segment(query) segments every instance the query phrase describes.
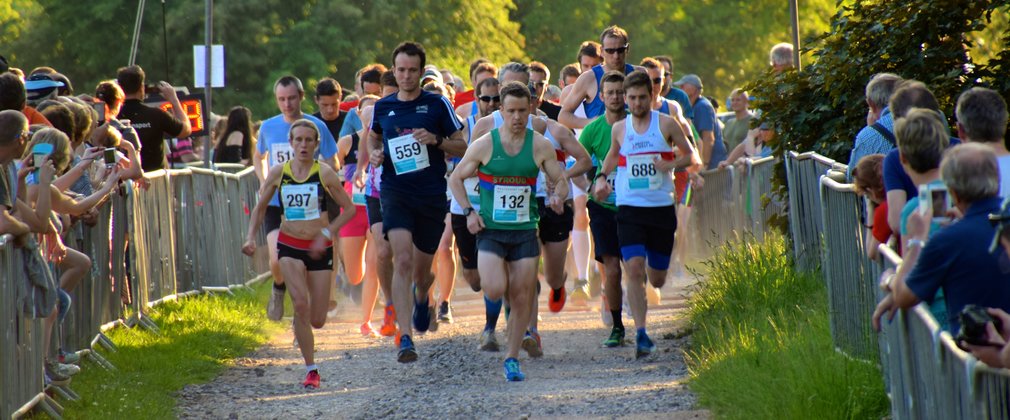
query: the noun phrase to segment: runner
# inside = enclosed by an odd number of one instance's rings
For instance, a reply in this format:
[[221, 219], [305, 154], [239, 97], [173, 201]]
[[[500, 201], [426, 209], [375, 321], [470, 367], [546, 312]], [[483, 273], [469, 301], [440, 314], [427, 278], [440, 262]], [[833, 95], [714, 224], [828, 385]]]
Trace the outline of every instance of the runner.
[[[472, 144], [450, 179], [453, 194], [464, 208], [469, 230], [478, 235], [478, 267], [485, 296], [492, 301], [500, 299], [508, 292], [510, 304], [516, 309], [509, 320], [508, 347], [504, 367], [506, 381], [522, 381], [526, 377], [521, 371], [517, 357], [524, 334], [523, 326], [527, 325], [534, 313], [530, 310], [536, 287], [536, 269], [539, 251], [536, 235], [538, 214], [537, 203], [533, 201], [533, 188], [539, 171], [546, 172], [554, 189], [547, 202], [556, 213], [561, 213], [563, 203], [568, 194], [569, 182], [556, 163], [554, 148], [543, 136], [528, 128], [531, 99], [529, 87], [514, 81], [503, 85], [500, 93], [503, 98], [502, 113], [507, 122], [505, 130], [495, 129]], [[481, 209], [478, 213], [472, 206], [463, 180], [475, 175], [479, 176]]]
[[[462, 273], [464, 278], [474, 291], [481, 291], [477, 262], [477, 237], [467, 229], [466, 218], [463, 214], [463, 208], [455, 198], [450, 194], [451, 225], [462, 267]], [[500, 82], [495, 78], [486, 78], [477, 85], [476, 90], [479, 110], [477, 115], [471, 115], [464, 120], [464, 124], [468, 146], [473, 140], [473, 128], [478, 120], [501, 108], [501, 99], [499, 94]], [[486, 323], [480, 338], [480, 349], [486, 351], [499, 351], [499, 346], [494, 331], [500, 311], [501, 302], [493, 312], [486, 309], [495, 307], [494, 303], [488, 300], [485, 295]], [[479, 195], [478, 180], [476, 176], [465, 179], [464, 183], [475, 209], [479, 209]], [[454, 166], [459, 164], [459, 159], [453, 159]]]
[[[289, 140], [289, 134], [292, 122], [303, 118], [313, 122], [321, 134], [319, 147], [315, 149], [316, 157], [322, 156], [322, 161], [335, 170], [336, 142], [324, 123], [313, 116], [302, 114], [301, 103], [304, 98], [304, 90], [301, 82], [298, 78], [289, 75], [279, 78], [274, 85], [275, 100], [281, 113], [264, 121], [261, 126], [257, 138], [257, 146], [253, 162], [254, 169], [262, 184], [265, 180], [268, 169], [290, 160], [294, 156]], [[267, 235], [267, 243], [270, 256], [270, 269], [275, 282], [267, 309], [268, 318], [275, 321], [280, 320], [283, 315], [284, 292], [286, 288], [278, 260], [277, 245], [281, 220], [281, 212], [278, 196], [274, 194], [265, 213], [263, 228]]]
[[[562, 100], [562, 108], [558, 121], [572, 129], [581, 129], [593, 119], [604, 113], [604, 106], [599, 95], [599, 85], [600, 79], [605, 72], [613, 70], [623, 71], [625, 75], [636, 69], [625, 61], [630, 50], [629, 36], [625, 30], [617, 26], [610, 26], [601, 33], [601, 39], [604, 62], [591, 68], [592, 72], [586, 72], [579, 76], [570, 93]], [[577, 117], [574, 113], [580, 104], [584, 105], [586, 118]]]
[[[623, 124], [614, 124], [612, 131], [612, 145], [597, 178], [606, 177], [617, 167], [615, 183], [616, 191], [618, 238], [627, 276], [628, 299], [636, 327], [636, 358], [645, 357], [656, 349], [646, 331], [646, 317], [647, 305], [644, 287], [647, 279], [657, 289], [665, 283], [676, 227], [676, 214], [672, 171], [677, 168], [684, 168], [692, 164], [694, 151], [676, 120], [651, 109], [653, 85], [647, 73], [639, 71], [628, 75], [624, 83], [626, 101], [631, 115]], [[593, 188], [596, 199], [605, 199], [612, 191], [611, 184], [598, 181]], [[674, 159], [673, 146], [685, 152]]]
[[420, 90], [419, 82], [426, 55], [420, 43], [404, 42], [393, 51], [394, 72], [399, 89], [398, 93], [381, 99], [374, 106], [374, 117], [365, 139], [371, 143], [370, 162], [383, 168], [380, 198], [382, 207], [383, 229], [391, 244], [394, 264], [393, 298], [397, 313], [400, 340], [398, 362], [414, 362], [418, 356], [411, 337], [413, 329], [424, 333], [431, 325], [436, 312], [429, 304], [428, 293], [434, 279], [430, 269], [443, 230], [447, 204], [445, 199], [446, 183], [446, 154], [462, 155], [466, 148], [461, 125], [447, 99], [443, 96]]
[[[353, 285], [363, 284], [362, 291], [362, 322], [360, 329], [361, 335], [374, 337], [380, 335], [371, 327], [371, 319], [378, 288], [378, 276], [376, 270], [376, 252], [374, 242], [368, 233], [369, 227], [366, 207], [366, 194], [364, 185], [356, 185], [353, 181], [357, 169], [360, 134], [355, 132], [350, 135], [341, 137], [337, 142], [338, 152], [337, 157], [342, 166], [344, 175], [344, 191], [351, 196], [357, 212], [354, 218], [339, 230], [340, 244], [339, 248], [348, 282]], [[372, 106], [380, 97], [373, 95], [366, 95], [359, 100], [358, 109], [359, 115], [363, 108]]]
[[477, 101], [477, 87], [485, 78], [498, 78], [498, 68], [488, 60], [484, 58], [480, 58], [471, 62], [470, 69], [470, 80], [475, 90], [464, 92], [456, 98], [459, 105], [455, 108], [455, 112], [461, 119], [478, 114], [479, 110], [479, 105]]
[[[269, 205], [279, 190], [281, 218], [277, 243], [280, 267], [291, 295], [294, 311], [294, 334], [306, 365], [307, 375], [302, 385], [306, 388], [320, 388], [320, 377], [314, 358], [314, 339], [312, 328], [320, 329], [325, 325], [328, 299], [330, 295], [333, 263], [332, 235], [353, 218], [356, 211], [351, 199], [343, 192], [337, 173], [327, 165], [314, 158], [320, 146], [320, 129], [315, 122], [307, 119], [299, 119], [292, 123], [289, 137], [290, 153], [286, 162], [271, 167], [260, 190], [259, 199], [253, 212], [242, 252], [249, 256], [254, 255], [256, 233], [268, 210]], [[325, 194], [332, 195], [340, 209], [327, 208]], [[340, 215], [328, 224], [328, 211], [340, 211]]]

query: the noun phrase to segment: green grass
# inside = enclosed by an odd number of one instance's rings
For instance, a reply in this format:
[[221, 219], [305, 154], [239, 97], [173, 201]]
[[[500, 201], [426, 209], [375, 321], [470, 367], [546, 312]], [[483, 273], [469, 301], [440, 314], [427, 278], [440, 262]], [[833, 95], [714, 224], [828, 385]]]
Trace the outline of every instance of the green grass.
[[822, 281], [816, 276], [797, 273], [793, 268], [789, 247], [781, 235], [767, 235], [762, 245], [749, 240], [729, 244], [705, 264], [709, 275], [691, 298], [689, 314], [693, 328], [692, 347], [688, 354], [691, 377], [690, 387], [698, 396], [701, 405], [712, 410], [719, 418], [742, 419], [765, 418], [827, 418], [852, 419], [881, 418], [888, 414], [889, 406], [878, 367], [869, 363], [851, 359], [834, 351], [831, 340], [825, 291]]
[[161, 329], [161, 335], [156, 335], [140, 328], [117, 328], [107, 334], [117, 346], [119, 351], [115, 353], [100, 349], [101, 354], [119, 369], [108, 373], [93, 363], [86, 363], [84, 371], [75, 377], [71, 386], [82, 398], [77, 402], [66, 402], [64, 416], [70, 418], [175, 418], [176, 392], [186, 385], [206, 382], [213, 378], [235, 358], [246, 354], [266, 342], [270, 336], [282, 328], [281, 324], [267, 321], [264, 316], [264, 305], [269, 289], [269, 281], [258, 285], [254, 291], [237, 291], [235, 296], [219, 295], [211, 296], [203, 295], [161, 305], [149, 314]]

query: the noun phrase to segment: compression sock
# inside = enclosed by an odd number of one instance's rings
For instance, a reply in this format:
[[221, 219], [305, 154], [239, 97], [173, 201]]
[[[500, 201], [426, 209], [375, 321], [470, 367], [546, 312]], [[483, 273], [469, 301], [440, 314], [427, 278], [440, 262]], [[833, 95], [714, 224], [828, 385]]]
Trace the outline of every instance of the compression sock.
[[313, 365], [306, 365], [306, 370], [307, 372], [316, 371], [318, 370], [318, 368], [316, 364], [311, 364]]
[[273, 287], [274, 289], [282, 291], [286, 291], [286, 284], [284, 283], [279, 283], [281, 284], [275, 283], [274, 282]]
[[503, 300], [499, 299], [495, 301], [492, 301], [485, 296], [484, 299], [486, 315], [486, 321], [485, 330], [494, 330], [496, 326], [501, 310], [503, 304]]

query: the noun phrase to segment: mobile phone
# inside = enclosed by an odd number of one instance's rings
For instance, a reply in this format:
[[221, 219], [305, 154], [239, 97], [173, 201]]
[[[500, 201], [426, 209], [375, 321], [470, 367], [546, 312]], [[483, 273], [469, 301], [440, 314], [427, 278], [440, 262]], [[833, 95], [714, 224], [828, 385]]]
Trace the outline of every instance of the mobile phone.
[[96, 121], [99, 125], [105, 122], [105, 102], [96, 102], [92, 103], [92, 107], [97, 111], [98, 117]]
[[951, 221], [947, 214], [951, 207], [950, 197], [946, 186], [940, 185], [927, 185], [919, 186], [919, 210], [921, 214], [930, 216], [933, 222], [941, 223]]
[[48, 143], [40, 143], [33, 146], [32, 150], [34, 167], [39, 168], [43, 165], [46, 159], [53, 151], [53, 145]]
[[110, 167], [116, 164], [116, 148], [105, 148], [103, 152], [104, 162], [107, 167]]

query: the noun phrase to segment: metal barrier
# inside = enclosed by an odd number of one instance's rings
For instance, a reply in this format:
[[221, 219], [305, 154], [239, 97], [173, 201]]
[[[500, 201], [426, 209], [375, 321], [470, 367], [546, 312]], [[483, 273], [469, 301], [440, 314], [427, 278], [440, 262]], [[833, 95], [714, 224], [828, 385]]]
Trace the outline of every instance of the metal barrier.
[[[899, 311], [893, 321], [882, 320], [880, 356], [884, 364], [884, 375], [892, 403], [891, 417], [895, 419], [1010, 419], [1010, 369], [995, 369], [978, 362], [972, 355], [959, 349], [949, 332], [943, 331], [923, 303], [911, 309]], [[896, 268], [902, 260], [886, 245], [880, 245], [885, 267]]]
[[[257, 258], [247, 258], [239, 252], [248, 227], [248, 217], [257, 197], [259, 182], [251, 168], [232, 173], [191, 168], [182, 170], [158, 171], [146, 174], [148, 188], [142, 190], [127, 181], [110, 200], [99, 207], [99, 220], [94, 227], [76, 226], [65, 238], [66, 243], [92, 258], [92, 269], [71, 294], [73, 302], [58, 340], [65, 350], [86, 349], [83, 353], [106, 369], [115, 369], [95, 351], [100, 344], [113, 352], [115, 347], [101, 332], [116, 325], [141, 325], [158, 332], [157, 326], [144, 317], [145, 310], [157, 303], [181, 295], [235, 287], [268, 269], [265, 246], [259, 246]], [[23, 294], [23, 267], [20, 250], [15, 249], [9, 237], [0, 237], [0, 303], [0, 356], [0, 416], [24, 417], [33, 408], [43, 409], [52, 417], [59, 417], [63, 409], [44, 392], [43, 373], [42, 320], [26, 318], [13, 303]], [[259, 244], [266, 244], [262, 232], [258, 237]], [[128, 312], [134, 315], [128, 320], [123, 319]]]
[[820, 208], [819, 185], [819, 178], [831, 169], [840, 169], [844, 171], [846, 167], [820, 155], [810, 152], [799, 154], [791, 151], [786, 153], [785, 162], [789, 195], [789, 217], [797, 268], [802, 271], [814, 271], [820, 262], [821, 239], [819, 234], [823, 225]]

